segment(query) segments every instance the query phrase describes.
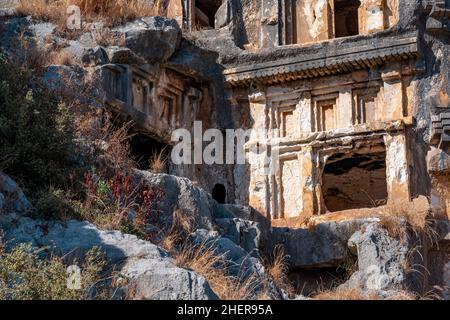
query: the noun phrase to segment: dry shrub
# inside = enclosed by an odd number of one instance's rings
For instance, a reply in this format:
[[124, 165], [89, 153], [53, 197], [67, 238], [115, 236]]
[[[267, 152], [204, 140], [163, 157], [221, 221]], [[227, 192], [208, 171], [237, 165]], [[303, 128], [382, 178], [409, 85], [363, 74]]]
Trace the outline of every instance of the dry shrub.
[[95, 41], [98, 45], [106, 47], [111, 46], [124, 46], [126, 45], [125, 40], [125, 38], [121, 37], [121, 36], [114, 32], [110, 29], [110, 28], [106, 27], [105, 28], [101, 28], [93, 32], [94, 39]]
[[101, 130], [101, 135], [97, 141], [103, 145], [105, 156], [109, 163], [117, 169], [123, 170], [127, 172], [131, 171], [131, 169], [136, 167], [136, 164], [131, 155], [131, 150], [129, 142], [132, 135], [130, 135], [130, 129], [133, 125], [133, 122], [126, 123], [118, 127], [114, 125], [114, 120], [111, 120], [110, 114], [106, 114], [105, 124]]
[[384, 229], [388, 231], [388, 233], [392, 238], [404, 240], [406, 235], [405, 232], [405, 227], [402, 223], [402, 222], [398, 217], [392, 216], [384, 216], [384, 215], [380, 217], [380, 224]]
[[184, 245], [181, 249], [175, 256], [177, 266], [191, 269], [204, 277], [208, 282], [213, 290], [221, 300], [247, 300], [255, 298], [255, 289], [260, 283], [260, 279], [254, 276], [250, 276], [245, 279], [229, 275], [226, 259], [223, 255], [216, 255], [210, 244], [203, 243], [199, 245]]
[[386, 213], [391, 216], [403, 219], [415, 230], [421, 230], [425, 229], [426, 225], [426, 219], [428, 215], [429, 211], [429, 205], [427, 208], [423, 208], [423, 206], [417, 206], [415, 202], [398, 201], [394, 201], [387, 204], [385, 208]]
[[161, 245], [165, 249], [170, 252], [176, 252], [177, 248], [180, 244], [184, 243], [186, 238], [192, 233], [195, 228], [196, 224], [195, 220], [193, 216], [187, 212], [177, 208], [175, 208], [173, 212], [173, 216], [171, 225], [165, 233]]
[[189, 235], [195, 230], [196, 226], [194, 218], [187, 212], [179, 209], [174, 209], [173, 218], [171, 225], [164, 235], [163, 239], [159, 245], [171, 253], [178, 267], [191, 269], [204, 277], [208, 282], [213, 290], [221, 300], [245, 300], [255, 298], [255, 288], [263, 282], [255, 276], [249, 276], [244, 279], [230, 275], [228, 269], [229, 262], [227, 261], [225, 256], [216, 254], [213, 248], [213, 243], [192, 244], [188, 239]]
[[385, 298], [382, 297], [374, 291], [373, 292], [365, 293], [358, 288], [339, 287], [334, 290], [330, 290], [322, 291], [317, 294], [312, 298], [315, 300], [350, 300], [354, 301], [369, 300], [375, 301], [376, 300], [416, 300], [418, 299], [417, 295], [409, 291], [403, 290], [397, 290], [394, 294], [389, 296]]
[[166, 148], [165, 148], [160, 151], [154, 154], [153, 155], [150, 160], [150, 170], [154, 173], [165, 173], [167, 170], [167, 163]]
[[149, 4], [149, 1], [145, 0], [73, 0], [70, 2], [80, 7], [83, 14], [89, 19], [94, 20], [100, 18], [106, 20], [107, 24], [114, 25], [121, 24], [128, 21], [137, 19], [142, 17], [155, 15], [155, 11], [154, 6]]
[[67, 9], [71, 4], [80, 7], [83, 19], [89, 21], [97, 21], [101, 20], [105, 22], [110, 26], [122, 24], [129, 21], [148, 16], [153, 16], [158, 13], [158, 7], [152, 5], [146, 0], [21, 0], [17, 9], [20, 14], [29, 15], [40, 20], [56, 23], [60, 28], [65, 29], [68, 16]]
[[68, 51], [64, 50], [54, 52], [50, 53], [49, 59], [48, 61], [48, 65], [64, 65], [68, 66], [72, 64], [73, 60], [72, 56]]
[[67, 18], [66, 9], [67, 11], [68, 1], [60, 0], [51, 1], [41, 0], [21, 0], [19, 4], [16, 9], [18, 13], [23, 15], [30, 16], [43, 21], [48, 22], [52, 22], [60, 26], [64, 26]]
[[[432, 226], [432, 221], [428, 218], [431, 212], [427, 197], [419, 197], [411, 202], [399, 201], [395, 201], [387, 204], [383, 209], [383, 215], [380, 219], [383, 226], [388, 230], [390, 235], [396, 238], [406, 240], [408, 235], [406, 233], [409, 230], [413, 232], [416, 236], [426, 236], [432, 243], [436, 241], [437, 234], [436, 233]], [[402, 225], [402, 221], [406, 222], [408, 230]]]
[[329, 290], [321, 291], [312, 297], [315, 300], [356, 300], [378, 300], [378, 296], [374, 294], [369, 296], [363, 294], [361, 290], [354, 288], [348, 288], [340, 287], [334, 290]]
[[275, 247], [272, 257], [271, 262], [268, 263], [267, 270], [268, 274], [277, 287], [283, 289], [289, 294], [294, 294], [294, 288], [291, 282], [288, 277], [289, 270], [288, 257], [285, 250], [283, 246], [280, 245]]

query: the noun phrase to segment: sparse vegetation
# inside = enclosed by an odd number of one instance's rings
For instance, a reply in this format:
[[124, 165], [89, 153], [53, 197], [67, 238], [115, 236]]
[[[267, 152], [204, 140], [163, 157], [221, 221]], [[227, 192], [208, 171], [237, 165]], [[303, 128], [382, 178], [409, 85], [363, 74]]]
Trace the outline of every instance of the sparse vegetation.
[[64, 50], [58, 50], [60, 51], [51, 52], [49, 56], [48, 65], [64, 65], [68, 66], [73, 64], [73, 58], [71, 54], [68, 51]]
[[[189, 214], [177, 208], [174, 212], [174, 217], [171, 225], [167, 230], [162, 238], [160, 245], [171, 253], [179, 267], [188, 268], [193, 270], [205, 277], [213, 290], [221, 299], [226, 300], [268, 299], [267, 288], [266, 284], [268, 279], [262, 279], [253, 274], [246, 277], [232, 276], [229, 271], [229, 263], [224, 255], [220, 255], [214, 252], [213, 243], [209, 242], [199, 244], [195, 244], [189, 241], [188, 237], [195, 228], [195, 222]], [[277, 260], [278, 265], [273, 268], [281, 268], [281, 261]], [[261, 288], [257, 294], [257, 288]], [[278, 259], [284, 260], [282, 257]]]
[[230, 275], [228, 271], [228, 264], [224, 255], [216, 255], [211, 245], [205, 243], [198, 245], [184, 244], [181, 249], [174, 253], [177, 265], [181, 267], [192, 269], [201, 275], [205, 277], [213, 290], [222, 300], [247, 300], [255, 298], [255, 290], [262, 281], [255, 276], [250, 276], [243, 279]]
[[426, 198], [422, 197], [411, 202], [395, 201], [384, 206], [382, 214], [380, 217], [380, 223], [389, 233], [393, 237], [405, 241], [408, 239], [408, 232], [412, 232], [416, 236], [426, 236], [431, 243], [436, 242], [436, 233], [432, 226], [432, 220], [430, 220], [430, 216], [431, 212]]
[[154, 173], [165, 173], [167, 170], [167, 157], [165, 152], [165, 148], [159, 152], [154, 154], [153, 155], [150, 160], [150, 170]]
[[392, 295], [386, 298], [381, 297], [378, 293], [374, 292], [364, 292], [359, 289], [355, 288], [341, 287], [337, 287], [336, 289], [320, 291], [312, 297], [315, 300], [351, 300], [355, 301], [360, 300], [417, 300], [418, 298], [416, 295], [408, 291], [402, 290], [398, 290]]
[[286, 291], [290, 295], [294, 294], [294, 288], [291, 282], [288, 277], [289, 270], [288, 257], [285, 250], [283, 246], [276, 246], [272, 256], [271, 262], [269, 262], [267, 267], [267, 271], [270, 277], [277, 287], [282, 289]]
[[0, 244], [0, 299], [15, 300], [79, 300], [88, 298], [91, 290], [101, 278], [101, 274], [106, 264], [106, 260], [103, 253], [99, 249], [94, 248], [87, 253], [81, 262], [74, 261], [69, 265], [78, 265], [81, 270], [81, 290], [69, 289], [67, 285], [68, 277], [67, 268], [69, 264], [65, 263], [62, 258], [52, 254], [47, 258], [42, 258], [40, 251], [33, 249], [31, 245], [24, 244], [16, 247], [10, 252], [6, 252], [4, 246]]
[[145, 0], [21, 0], [17, 9], [20, 14], [29, 15], [39, 20], [56, 23], [62, 30], [66, 29], [66, 21], [68, 17], [67, 10], [70, 5], [75, 5], [79, 7], [84, 21], [103, 21], [109, 26], [119, 25], [129, 21], [148, 16], [152, 16], [160, 13], [160, 9], [159, 1], [154, 5]]

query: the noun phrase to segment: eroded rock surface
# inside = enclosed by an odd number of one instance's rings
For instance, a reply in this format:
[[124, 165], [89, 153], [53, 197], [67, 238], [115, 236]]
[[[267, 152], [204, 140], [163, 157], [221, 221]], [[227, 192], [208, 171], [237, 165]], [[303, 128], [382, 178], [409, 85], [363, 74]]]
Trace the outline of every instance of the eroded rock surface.
[[22, 243], [29, 243], [38, 248], [45, 247], [53, 247], [56, 253], [67, 258], [81, 257], [93, 247], [97, 247], [104, 251], [111, 265], [119, 269], [121, 274], [130, 280], [128, 288], [134, 288], [135, 298], [140, 299], [169, 300], [206, 300], [217, 299], [217, 297], [203, 277], [192, 271], [177, 267], [173, 259], [169, 257], [168, 253], [147, 241], [140, 240], [135, 236], [124, 234], [118, 231], [104, 231], [87, 222], [71, 221], [64, 223], [54, 222], [9, 216], [1, 219], [1, 227], [5, 231], [4, 239], [9, 247]]

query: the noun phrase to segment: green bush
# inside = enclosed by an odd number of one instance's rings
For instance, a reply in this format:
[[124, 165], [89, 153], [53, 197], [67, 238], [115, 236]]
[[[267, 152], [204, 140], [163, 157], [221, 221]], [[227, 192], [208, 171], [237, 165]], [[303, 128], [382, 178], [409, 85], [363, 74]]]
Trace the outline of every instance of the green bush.
[[94, 248], [86, 254], [82, 263], [75, 262], [72, 264], [79, 265], [81, 272], [81, 290], [69, 289], [67, 285], [69, 275], [67, 271], [68, 265], [59, 257], [53, 255], [47, 259], [39, 257], [39, 252], [30, 245], [26, 244], [22, 244], [14, 248], [11, 252], [7, 253], [1, 245], [0, 248], [0, 300], [77, 300], [89, 298], [89, 293], [93, 291], [94, 286], [100, 279], [100, 275], [106, 264], [106, 260], [104, 255], [98, 248]]
[[30, 72], [12, 63], [6, 58], [0, 55], [0, 170], [4, 171], [18, 181], [30, 191], [34, 191], [53, 185], [61, 185], [65, 183], [71, 163], [71, 156], [75, 148], [71, 125], [71, 119], [67, 106], [59, 101], [47, 91], [43, 85], [33, 78]]

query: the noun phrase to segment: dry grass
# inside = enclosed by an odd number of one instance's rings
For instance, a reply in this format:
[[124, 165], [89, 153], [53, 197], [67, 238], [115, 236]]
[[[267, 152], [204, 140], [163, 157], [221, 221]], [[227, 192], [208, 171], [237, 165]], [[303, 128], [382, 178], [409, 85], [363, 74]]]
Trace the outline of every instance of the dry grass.
[[378, 300], [378, 296], [373, 295], [372, 297], [368, 297], [359, 290], [354, 288], [337, 288], [339, 289], [322, 291], [313, 296], [313, 300], [355, 300], [353, 301], [360, 300]]
[[48, 63], [48, 65], [64, 65], [68, 66], [73, 64], [73, 58], [71, 54], [68, 51], [64, 50], [54, 52], [50, 53]]
[[19, 4], [16, 9], [18, 13], [24, 15], [31, 16], [37, 19], [48, 22], [52, 22], [62, 27], [65, 23], [67, 14], [66, 13], [67, 7], [69, 4], [64, 1], [56, 1], [34, 0], [21, 0]]
[[111, 120], [109, 115], [106, 115], [107, 118], [104, 125], [101, 129], [100, 136], [97, 142], [102, 143], [106, 142], [103, 148], [108, 161], [114, 165], [115, 169], [124, 170], [128, 172], [137, 166], [131, 155], [131, 151], [129, 143], [131, 137], [130, 133], [130, 129], [134, 124], [131, 122], [126, 123], [118, 127], [114, 126], [114, 120]]
[[95, 30], [93, 33], [94, 39], [95, 41], [98, 45], [106, 47], [111, 46], [125, 46], [125, 38], [121, 37], [110, 29], [111, 28], [106, 27], [104, 28], [100, 28], [99, 30]]
[[103, 21], [110, 26], [122, 24], [129, 21], [148, 16], [153, 16], [159, 13], [159, 0], [155, 6], [144, 0], [22, 0], [17, 9], [20, 14], [27, 15], [43, 21], [53, 22], [63, 29], [66, 27], [66, 21], [68, 16], [66, 12], [69, 5], [77, 5], [81, 10], [83, 20], [88, 21]]
[[328, 290], [322, 291], [313, 296], [313, 300], [347, 300], [356, 301], [369, 300], [373, 301], [378, 300], [416, 300], [419, 298], [413, 293], [408, 291], [402, 290], [397, 291], [394, 295], [384, 298], [380, 296], [375, 292], [364, 293], [359, 288], [353, 288], [339, 287], [333, 290]]
[[401, 221], [398, 217], [392, 216], [381, 216], [380, 219], [380, 224], [384, 229], [388, 231], [389, 235], [393, 238], [403, 240], [405, 240], [405, 227], [402, 223], [402, 219]]
[[165, 148], [163, 149], [157, 153], [153, 154], [153, 155], [150, 160], [150, 168], [151, 172], [156, 173], [166, 173], [167, 169], [167, 161], [166, 150]]
[[291, 282], [288, 277], [289, 270], [288, 257], [285, 250], [283, 246], [276, 246], [273, 253], [271, 261], [267, 267], [267, 271], [270, 277], [277, 287], [283, 289], [289, 294], [294, 294], [294, 288]]
[[256, 298], [254, 292], [256, 288], [260, 283], [258, 277], [250, 276], [243, 280], [238, 277], [231, 276], [228, 272], [226, 258], [222, 255], [216, 255], [210, 244], [202, 244], [197, 246], [191, 245], [184, 245], [180, 251], [176, 255], [176, 264], [180, 267], [192, 269], [204, 277], [208, 282], [213, 290], [221, 300], [247, 300]]
[[47, 67], [50, 65], [71, 65], [73, 62], [73, 57], [68, 51], [63, 49], [59, 50], [54, 50], [47, 47], [41, 47], [36, 44], [32, 38], [27, 37], [25, 32], [22, 32], [17, 39], [15, 44], [18, 50], [18, 53], [15, 57], [15, 63], [20, 66], [38, 73], [42, 72]]
[[[192, 244], [187, 240], [189, 235], [195, 230], [197, 224], [190, 213], [175, 208], [171, 226], [164, 235], [163, 239], [159, 245], [171, 253], [175, 260], [177, 266], [193, 270], [204, 277], [208, 282], [213, 290], [221, 300], [246, 300], [255, 298], [255, 288], [263, 282], [255, 276], [250, 276], [244, 279], [230, 275], [228, 269], [228, 262], [225, 256], [216, 254], [213, 248], [213, 243]], [[262, 291], [261, 296], [266, 294]]]
[[[398, 239], [405, 240], [408, 238], [407, 230], [412, 231], [417, 236], [425, 236], [432, 243], [436, 242], [437, 235], [432, 226], [432, 222], [429, 218], [431, 212], [427, 197], [419, 197], [411, 202], [397, 201], [390, 203], [383, 207], [383, 214], [380, 218], [380, 222], [388, 231], [391, 236]], [[403, 224], [402, 221], [406, 222], [407, 229]]]
[[186, 238], [192, 233], [195, 228], [196, 224], [194, 217], [190, 214], [182, 210], [176, 208], [173, 212], [173, 216], [171, 225], [165, 233], [162, 241], [159, 245], [170, 252], [177, 252], [177, 248], [179, 245], [184, 243]]

